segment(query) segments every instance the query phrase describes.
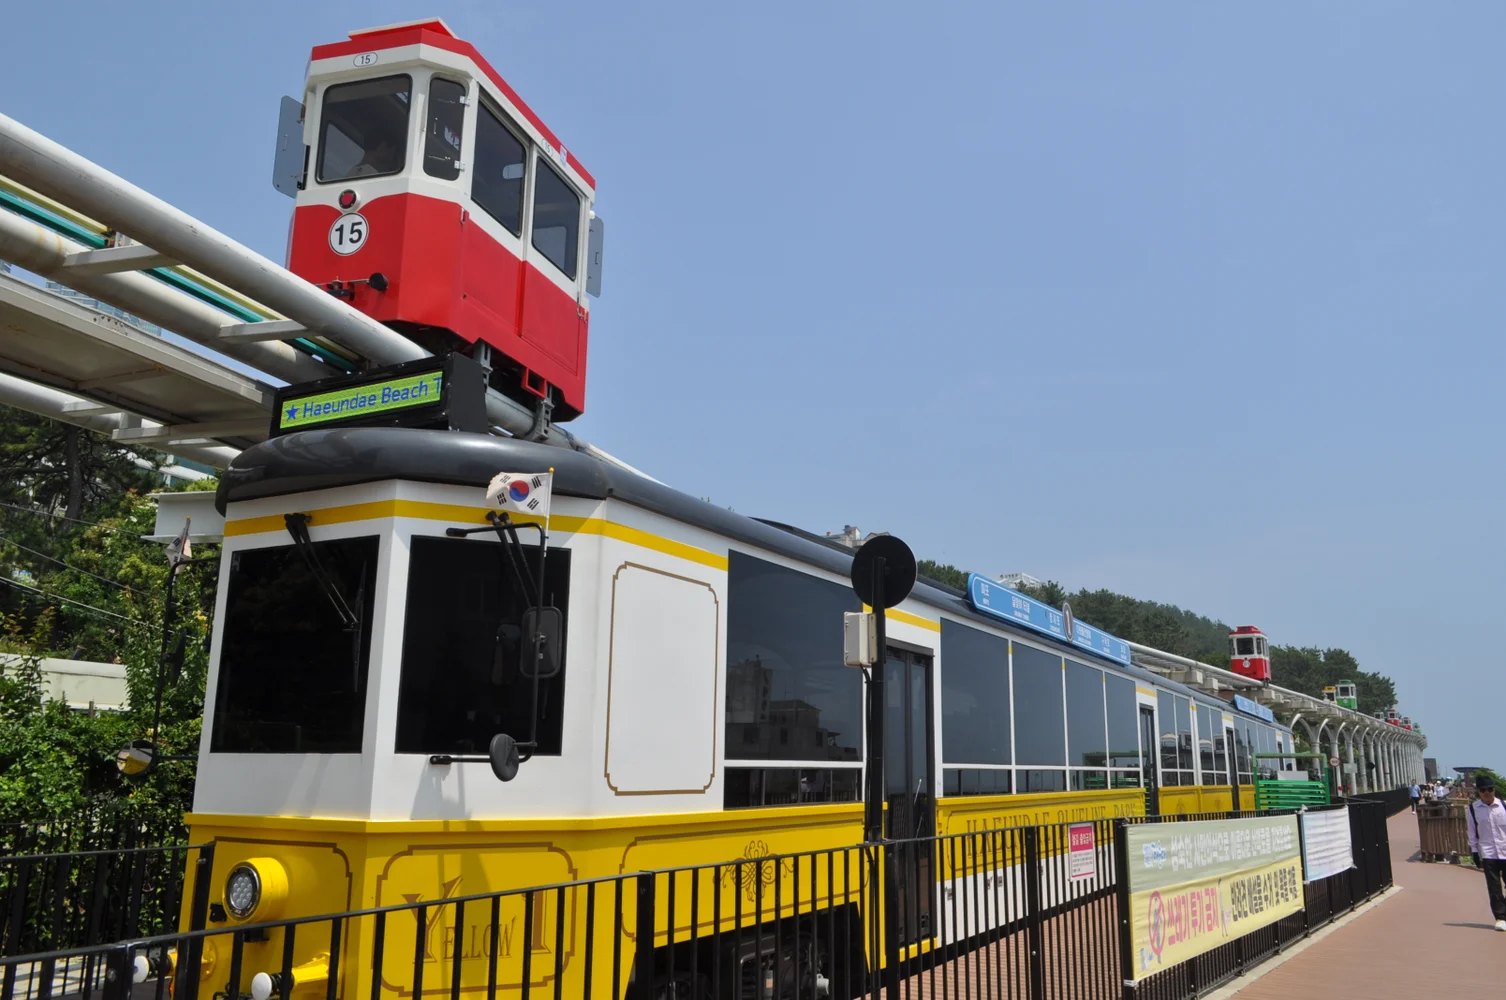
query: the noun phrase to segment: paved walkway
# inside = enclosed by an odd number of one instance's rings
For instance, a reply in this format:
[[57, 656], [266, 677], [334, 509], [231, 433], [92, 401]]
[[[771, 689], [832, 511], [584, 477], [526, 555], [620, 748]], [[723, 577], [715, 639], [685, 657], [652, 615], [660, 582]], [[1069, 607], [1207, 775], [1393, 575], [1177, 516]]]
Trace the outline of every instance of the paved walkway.
[[1310, 944], [1307, 948], [1236, 993], [1239, 1000], [1327, 1000], [1357, 996], [1373, 1000], [1506, 996], [1506, 934], [1494, 931], [1482, 875], [1474, 869], [1417, 861], [1419, 842], [1416, 818], [1406, 809], [1388, 821], [1395, 884], [1401, 888], [1359, 916]]

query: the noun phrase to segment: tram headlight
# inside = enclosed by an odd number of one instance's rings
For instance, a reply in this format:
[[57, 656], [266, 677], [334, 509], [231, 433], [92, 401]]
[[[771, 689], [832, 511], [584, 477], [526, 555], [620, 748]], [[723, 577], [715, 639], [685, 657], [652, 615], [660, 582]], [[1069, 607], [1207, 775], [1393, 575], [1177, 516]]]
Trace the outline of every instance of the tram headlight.
[[263, 920], [277, 919], [288, 894], [289, 884], [286, 870], [280, 862], [271, 858], [253, 858], [236, 864], [230, 871], [225, 882], [224, 902], [229, 913], [238, 920], [246, 920], [254, 915]]
[[248, 863], [242, 863], [235, 866], [228, 875], [225, 890], [225, 904], [230, 913], [238, 919], [246, 919], [253, 913], [261, 899], [261, 879], [255, 867]]

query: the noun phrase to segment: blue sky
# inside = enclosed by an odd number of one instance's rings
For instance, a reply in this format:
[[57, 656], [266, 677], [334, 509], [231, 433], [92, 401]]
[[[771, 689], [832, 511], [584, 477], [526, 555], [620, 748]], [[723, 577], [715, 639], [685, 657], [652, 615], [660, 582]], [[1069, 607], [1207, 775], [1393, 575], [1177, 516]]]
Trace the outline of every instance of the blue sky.
[[280, 261], [290, 204], [269, 187], [278, 98], [300, 88], [309, 48], [361, 27], [437, 14], [482, 50], [596, 176], [608, 233], [604, 295], [593, 311], [588, 413], [575, 427], [590, 440], [677, 487], [745, 512], [828, 531], [849, 523], [902, 535], [920, 554], [991, 574], [1009, 570], [1176, 603], [1231, 622], [1260, 624], [1279, 643], [1344, 647], [1398, 681], [1402, 711], [1423, 723], [1441, 765], [1506, 764], [1497, 629], [1502, 601], [1503, 258], [1506, 92], [1499, 55], [1506, 5], [1319, 2], [1240, 11], [1197, 3], [1029, 5], [486, 3], [269, 3], [28, 4], [9, 11], [0, 86], [5, 111]]

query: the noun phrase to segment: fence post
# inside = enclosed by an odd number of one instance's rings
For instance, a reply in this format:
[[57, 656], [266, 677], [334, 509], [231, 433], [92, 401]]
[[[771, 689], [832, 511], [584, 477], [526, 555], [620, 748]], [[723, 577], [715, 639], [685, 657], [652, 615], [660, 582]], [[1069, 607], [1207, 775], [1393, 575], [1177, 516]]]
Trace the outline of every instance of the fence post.
[[1128, 823], [1122, 819], [1114, 821], [1114, 842], [1116, 915], [1118, 919], [1118, 931], [1122, 997], [1126, 1000], [1133, 1000], [1138, 994], [1133, 984], [1135, 968], [1131, 929], [1131, 915], [1127, 834]]
[[[187, 931], [201, 931], [207, 926], [207, 916], [214, 856], [214, 846], [213, 842], [201, 848], [192, 866], [193, 883]], [[175, 989], [175, 1000], [196, 1000], [201, 976], [203, 941], [201, 937], [192, 937], [179, 950]]]
[[884, 933], [884, 971], [882, 980], [886, 998], [890, 1000], [899, 1000], [900, 972], [900, 935], [901, 909], [899, 890], [898, 844], [891, 839], [882, 845], [884, 858], [883, 867]]
[[133, 947], [129, 944], [107, 951], [105, 958], [105, 974], [101, 1000], [129, 1000], [132, 994], [134, 966], [132, 953]]
[[[634, 1000], [651, 1000], [656, 971], [654, 962], [655, 940], [655, 876], [653, 872], [640, 872], [636, 878], [636, 952], [634, 962], [633, 988], [630, 995]], [[669, 925], [672, 934], [673, 921], [672, 916]]]
[[1025, 828], [1026, 924], [1030, 963], [1030, 1000], [1045, 1000], [1046, 995], [1045, 988], [1043, 942], [1043, 926], [1040, 869], [1039, 827], [1033, 826]]

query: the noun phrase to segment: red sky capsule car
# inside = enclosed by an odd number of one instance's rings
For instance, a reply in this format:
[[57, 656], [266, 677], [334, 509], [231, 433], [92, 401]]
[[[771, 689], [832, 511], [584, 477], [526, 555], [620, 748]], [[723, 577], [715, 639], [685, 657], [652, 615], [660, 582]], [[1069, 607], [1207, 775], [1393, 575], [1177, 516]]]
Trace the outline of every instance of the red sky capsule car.
[[1256, 626], [1238, 626], [1229, 633], [1230, 640], [1231, 672], [1268, 683], [1272, 678], [1267, 637]]
[[284, 100], [273, 186], [295, 198], [288, 268], [433, 351], [483, 344], [490, 348], [493, 387], [530, 405], [548, 399], [557, 422], [583, 413], [590, 297], [599, 294], [603, 226], [593, 213], [594, 178], [482, 56], [438, 19], [353, 32], [348, 40], [313, 48], [302, 101]]

